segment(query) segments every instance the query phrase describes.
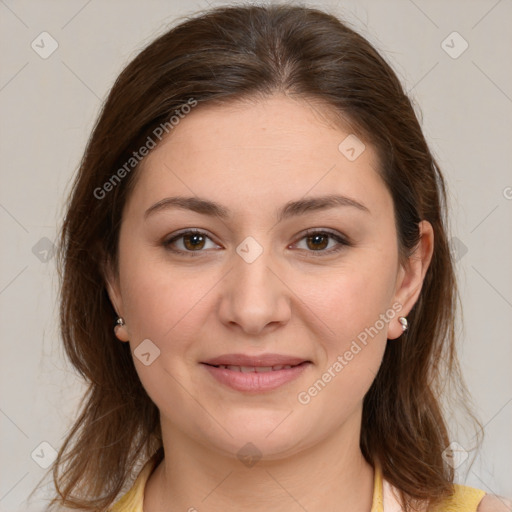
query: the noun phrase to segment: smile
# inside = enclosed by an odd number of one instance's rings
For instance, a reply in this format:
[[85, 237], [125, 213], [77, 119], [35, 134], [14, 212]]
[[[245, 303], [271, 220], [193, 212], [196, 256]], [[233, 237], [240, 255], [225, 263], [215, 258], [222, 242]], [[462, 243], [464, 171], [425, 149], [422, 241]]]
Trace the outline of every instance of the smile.
[[218, 383], [237, 391], [255, 394], [274, 390], [298, 378], [312, 363], [308, 361], [303, 362], [295, 365], [254, 366], [218, 365], [203, 363], [201, 364], [215, 380]]
[[272, 371], [276, 371], [284, 369], [290, 369], [296, 365], [285, 365], [265, 366], [260, 366], [251, 367], [247, 366], [221, 365], [213, 365], [219, 368], [227, 369], [233, 371], [238, 371], [244, 373], [248, 373], [255, 372], [262, 373]]

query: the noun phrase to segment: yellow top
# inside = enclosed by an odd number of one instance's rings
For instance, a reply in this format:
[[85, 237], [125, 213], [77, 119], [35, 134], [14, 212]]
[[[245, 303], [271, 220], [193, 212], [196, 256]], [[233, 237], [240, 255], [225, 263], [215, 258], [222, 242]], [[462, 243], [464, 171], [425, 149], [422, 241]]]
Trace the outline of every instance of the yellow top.
[[[125, 494], [114, 504], [110, 510], [112, 512], [143, 512], [143, 504], [145, 484], [156, 465], [158, 459], [152, 457], [146, 463], [141, 470], [129, 491]], [[486, 493], [482, 490], [462, 485], [454, 484], [455, 490], [454, 495], [446, 501], [442, 507], [436, 509], [436, 512], [476, 512], [480, 502]], [[375, 472], [373, 498], [371, 512], [384, 512], [384, 503], [386, 506], [386, 512], [393, 512], [396, 510], [401, 510], [397, 502], [392, 493], [390, 484], [385, 481], [385, 488], [386, 492], [383, 492], [383, 481], [380, 468], [377, 464]]]

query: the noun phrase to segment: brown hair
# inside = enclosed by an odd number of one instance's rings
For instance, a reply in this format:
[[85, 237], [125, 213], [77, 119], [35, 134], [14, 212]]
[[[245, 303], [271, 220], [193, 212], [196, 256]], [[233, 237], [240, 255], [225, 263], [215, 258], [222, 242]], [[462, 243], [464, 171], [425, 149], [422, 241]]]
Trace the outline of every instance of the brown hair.
[[67, 356], [89, 386], [79, 416], [60, 449], [52, 472], [58, 495], [50, 503], [83, 510], [106, 510], [127, 487], [135, 467], [157, 451], [163, 457], [158, 409], [146, 393], [135, 370], [129, 345], [116, 340], [113, 329], [116, 316], [107, 294], [103, 270], [107, 259], [117, 267], [117, 244], [122, 212], [139, 166], [123, 174], [123, 179], [113, 182], [112, 177], [155, 130], [191, 99], [201, 104], [265, 97], [279, 91], [326, 104], [365, 141], [373, 144], [379, 156], [381, 174], [393, 198], [401, 258], [408, 256], [419, 241], [418, 223], [424, 218], [434, 226], [435, 248], [420, 296], [408, 317], [410, 329], [401, 339], [387, 344], [381, 368], [364, 399], [360, 447], [369, 464], [381, 466], [384, 478], [399, 489], [406, 511], [427, 502], [435, 506], [453, 492], [454, 469], [441, 456], [450, 442], [441, 402], [444, 382], [453, 382], [466, 412], [482, 429], [469, 407], [470, 399], [457, 361], [454, 325], [458, 294], [446, 230], [446, 192], [442, 175], [428, 147], [410, 101], [392, 69], [367, 40], [332, 15], [313, 8], [287, 4], [267, 6], [220, 7], [181, 22], [151, 43], [124, 69], [113, 86], [89, 140], [70, 197], [62, 229], [58, 260], [61, 279], [61, 331]]

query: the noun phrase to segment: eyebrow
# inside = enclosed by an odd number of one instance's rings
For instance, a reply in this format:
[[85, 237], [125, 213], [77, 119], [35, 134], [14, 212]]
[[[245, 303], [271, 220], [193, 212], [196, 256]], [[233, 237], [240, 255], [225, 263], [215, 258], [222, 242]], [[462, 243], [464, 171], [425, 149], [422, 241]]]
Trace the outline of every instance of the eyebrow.
[[[353, 207], [359, 210], [367, 213], [371, 213], [369, 209], [361, 203], [348, 197], [339, 195], [328, 195], [287, 202], [278, 212], [277, 219], [278, 222], [296, 216], [303, 215], [309, 212], [330, 209], [338, 207]], [[144, 214], [145, 219], [157, 212], [174, 208], [190, 210], [200, 214], [211, 216], [216, 216], [222, 219], [227, 219], [232, 216], [232, 212], [227, 208], [216, 202], [198, 197], [190, 197], [176, 196], [162, 199], [147, 209]]]

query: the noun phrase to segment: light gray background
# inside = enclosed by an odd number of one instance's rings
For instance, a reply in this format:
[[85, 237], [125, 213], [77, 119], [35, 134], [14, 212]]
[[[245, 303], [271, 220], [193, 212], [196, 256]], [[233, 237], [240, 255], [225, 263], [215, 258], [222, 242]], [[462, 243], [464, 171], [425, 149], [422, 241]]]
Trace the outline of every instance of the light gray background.
[[[0, 224], [1, 228], [0, 292], [1, 372], [0, 420], [0, 511], [43, 510], [43, 501], [23, 502], [45, 471], [34, 460], [51, 462], [51, 449], [43, 441], [58, 449], [75, 416], [83, 386], [65, 360], [58, 336], [57, 279], [49, 241], [54, 241], [62, 217], [64, 198], [103, 99], [124, 65], [175, 18], [208, 7], [207, 1], [29, 1], [0, 0], [1, 68], [0, 72], [1, 152]], [[485, 441], [473, 467], [464, 462], [457, 470], [459, 482], [506, 496], [512, 496], [512, 241], [512, 175], [511, 171], [512, 135], [512, 69], [510, 53], [512, 46], [512, 4], [510, 0], [448, 1], [404, 0], [342, 1], [309, 3], [342, 16], [379, 48], [395, 68], [421, 110], [426, 136], [449, 182], [452, 217], [452, 233], [465, 315], [464, 331], [460, 337], [462, 367], [485, 430]], [[450, 57], [441, 44], [455, 30], [470, 46], [457, 58]], [[46, 31], [58, 42], [58, 49], [45, 60], [30, 47], [33, 40], [41, 46], [41, 32]], [[463, 40], [453, 36], [447, 40], [453, 54], [462, 48]], [[471, 436], [456, 438], [463, 447]]]

